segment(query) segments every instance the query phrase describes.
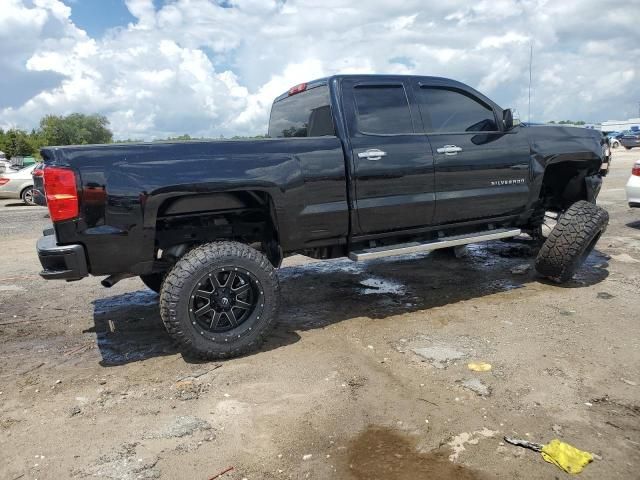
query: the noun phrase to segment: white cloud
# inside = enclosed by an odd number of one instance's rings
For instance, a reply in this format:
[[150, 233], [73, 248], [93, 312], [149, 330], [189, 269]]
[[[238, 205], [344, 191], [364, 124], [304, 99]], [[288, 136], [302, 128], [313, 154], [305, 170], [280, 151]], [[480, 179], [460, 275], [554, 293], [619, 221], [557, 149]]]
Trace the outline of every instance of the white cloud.
[[0, 88], [0, 126], [17, 125], [31, 129], [45, 113], [96, 112], [107, 114], [117, 138], [152, 138], [185, 133], [204, 136], [265, 133], [271, 99], [297, 83], [333, 73], [410, 73], [451, 77], [472, 85], [501, 104], [527, 112], [529, 44], [534, 43], [532, 117], [539, 120], [572, 118], [594, 120], [635, 115], [640, 97], [638, 66], [640, 62], [640, 10], [615, 1], [482, 0], [470, 7], [465, 1], [425, 2], [421, 0], [350, 2], [343, 0], [230, 0], [231, 8], [224, 8], [212, 0], [177, 0], [158, 6], [151, 0], [125, 0], [135, 21], [93, 39], [71, 20], [72, 3], [66, 5], [60, 0], [0, 0]]
[[488, 36], [483, 38], [478, 45], [477, 49], [494, 48], [503, 48], [507, 47], [514, 48], [518, 48], [518, 44], [528, 43], [530, 41], [530, 37], [513, 32], [507, 32], [506, 34], [498, 36], [494, 35]]

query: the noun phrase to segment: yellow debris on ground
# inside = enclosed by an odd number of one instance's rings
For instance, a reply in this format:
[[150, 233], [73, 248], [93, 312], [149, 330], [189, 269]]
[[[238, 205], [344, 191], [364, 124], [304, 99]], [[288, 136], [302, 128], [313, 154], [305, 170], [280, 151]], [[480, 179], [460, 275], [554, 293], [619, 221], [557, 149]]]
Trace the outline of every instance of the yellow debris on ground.
[[468, 363], [468, 368], [473, 371], [479, 372], [483, 372], [490, 371], [492, 367], [491, 364], [483, 362], [470, 362], [472, 363]]
[[576, 474], [581, 472], [587, 464], [593, 460], [592, 454], [588, 452], [582, 451], [572, 446], [557, 439], [555, 439], [542, 447], [541, 454], [544, 460], [557, 466], [568, 473]]

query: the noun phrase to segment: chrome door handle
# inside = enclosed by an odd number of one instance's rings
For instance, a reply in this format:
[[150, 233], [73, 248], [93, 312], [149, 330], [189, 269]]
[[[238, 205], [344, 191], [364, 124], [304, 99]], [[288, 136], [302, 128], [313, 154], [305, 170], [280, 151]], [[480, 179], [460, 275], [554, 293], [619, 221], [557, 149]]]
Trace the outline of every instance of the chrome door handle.
[[462, 151], [462, 148], [454, 145], [445, 145], [445, 146], [438, 148], [437, 149], [437, 153], [443, 153], [446, 155], [457, 155], [457, 153]]
[[358, 158], [365, 158], [372, 161], [379, 160], [383, 157], [387, 155], [387, 153], [378, 149], [369, 149], [365, 151], [358, 153]]

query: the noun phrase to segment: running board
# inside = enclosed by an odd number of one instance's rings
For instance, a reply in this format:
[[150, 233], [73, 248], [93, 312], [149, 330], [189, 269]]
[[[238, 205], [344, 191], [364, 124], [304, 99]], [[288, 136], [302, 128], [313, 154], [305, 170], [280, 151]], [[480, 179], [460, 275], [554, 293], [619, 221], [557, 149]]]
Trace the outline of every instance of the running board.
[[366, 249], [357, 251], [353, 251], [349, 253], [349, 258], [354, 261], [360, 261], [393, 256], [432, 251], [438, 249], [457, 246], [486, 241], [514, 237], [520, 235], [521, 229], [497, 229], [484, 232], [478, 232], [466, 235], [462, 235], [443, 237], [439, 239], [426, 242], [414, 242]]

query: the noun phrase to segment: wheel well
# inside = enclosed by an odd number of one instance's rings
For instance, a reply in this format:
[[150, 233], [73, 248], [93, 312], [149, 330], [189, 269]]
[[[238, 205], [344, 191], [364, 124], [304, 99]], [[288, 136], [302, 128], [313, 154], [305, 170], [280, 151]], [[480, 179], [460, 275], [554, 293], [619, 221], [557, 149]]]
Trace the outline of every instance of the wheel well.
[[32, 185], [28, 185], [21, 189], [20, 193], [20, 197], [21, 199], [25, 191], [29, 189], [33, 189], [35, 187]]
[[544, 210], [563, 211], [574, 203], [580, 200], [588, 200], [587, 190], [585, 182], [585, 177], [597, 172], [599, 167], [596, 162], [585, 167], [584, 162], [578, 165], [568, 162], [549, 165], [546, 169], [543, 178], [540, 194], [541, 206]]
[[156, 248], [163, 250], [163, 260], [173, 261], [193, 246], [220, 240], [232, 240], [251, 245], [264, 252], [274, 266], [279, 266], [283, 255], [280, 249], [274, 205], [269, 194], [258, 191], [239, 191], [237, 192], [211, 193], [182, 196], [166, 200], [159, 208], [156, 224]]

